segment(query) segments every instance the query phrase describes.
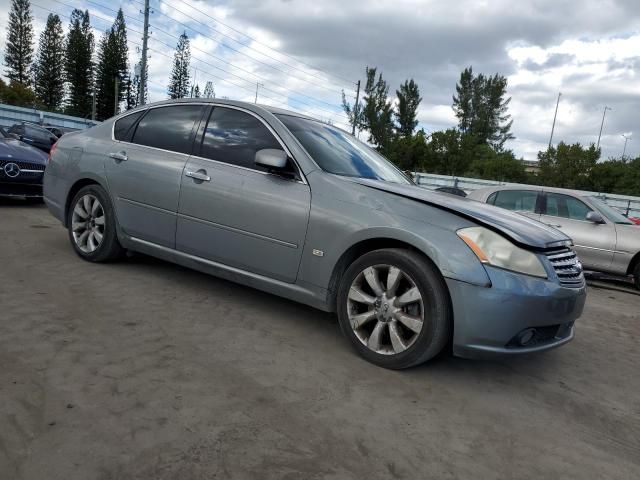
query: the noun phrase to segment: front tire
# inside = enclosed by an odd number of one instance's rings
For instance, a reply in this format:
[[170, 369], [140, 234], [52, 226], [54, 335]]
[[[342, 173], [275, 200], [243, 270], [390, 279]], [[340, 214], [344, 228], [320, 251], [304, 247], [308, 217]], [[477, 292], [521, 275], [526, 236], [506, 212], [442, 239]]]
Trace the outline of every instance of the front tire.
[[434, 265], [420, 254], [404, 249], [382, 249], [367, 253], [355, 261], [346, 271], [341, 280], [337, 298], [337, 311], [341, 329], [358, 353], [372, 363], [389, 369], [402, 369], [414, 366], [429, 360], [441, 352], [451, 337], [452, 313], [450, 298], [443, 277]]
[[68, 214], [67, 221], [69, 236], [72, 245], [77, 254], [85, 260], [92, 262], [108, 262], [121, 257], [124, 251], [117, 239], [116, 220], [113, 207], [107, 193], [101, 186], [93, 184], [84, 187], [77, 192], [71, 202]]
[[634, 280], [635, 288], [640, 291], [640, 262], [638, 262], [638, 263], [635, 267], [633, 276]]

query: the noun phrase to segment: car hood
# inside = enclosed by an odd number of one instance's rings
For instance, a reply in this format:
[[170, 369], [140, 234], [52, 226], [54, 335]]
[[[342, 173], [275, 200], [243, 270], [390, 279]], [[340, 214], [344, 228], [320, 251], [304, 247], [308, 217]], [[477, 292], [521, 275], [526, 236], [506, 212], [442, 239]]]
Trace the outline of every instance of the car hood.
[[440, 193], [436, 193], [415, 185], [403, 185], [376, 180], [357, 178], [350, 178], [350, 180], [361, 185], [407, 198], [445, 210], [452, 212], [500, 233], [519, 245], [539, 249], [546, 249], [566, 245], [572, 241], [565, 234], [553, 228], [519, 214], [500, 208], [464, 198]]
[[46, 165], [48, 158], [47, 154], [36, 148], [26, 144], [16, 139], [2, 139], [0, 142], [0, 160], [19, 161]]

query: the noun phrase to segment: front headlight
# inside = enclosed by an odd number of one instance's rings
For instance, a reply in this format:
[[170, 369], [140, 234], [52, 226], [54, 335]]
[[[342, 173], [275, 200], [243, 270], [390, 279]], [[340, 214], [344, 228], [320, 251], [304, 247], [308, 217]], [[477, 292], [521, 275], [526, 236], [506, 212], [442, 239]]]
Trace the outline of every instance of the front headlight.
[[484, 227], [471, 227], [462, 229], [457, 231], [458, 236], [464, 241], [475, 254], [482, 263], [486, 263], [494, 266], [542, 278], [547, 278], [546, 272], [538, 257], [533, 253], [518, 247], [502, 236]]

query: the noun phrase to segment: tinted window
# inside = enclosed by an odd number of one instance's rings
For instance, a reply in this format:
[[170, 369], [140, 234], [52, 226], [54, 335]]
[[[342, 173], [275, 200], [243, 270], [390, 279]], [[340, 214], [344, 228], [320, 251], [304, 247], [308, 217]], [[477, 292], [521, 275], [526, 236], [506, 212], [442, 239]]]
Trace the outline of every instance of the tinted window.
[[130, 133], [131, 129], [136, 122], [145, 111], [140, 111], [123, 117], [115, 122], [114, 129], [114, 138], [117, 140], [121, 140], [128, 141], [130, 137]]
[[282, 122], [286, 126], [302, 145], [308, 153], [322, 169], [330, 173], [346, 176], [380, 180], [397, 183], [408, 184], [412, 183], [409, 179], [383, 156], [351, 135], [339, 129], [317, 121], [286, 115], [276, 115]]
[[202, 142], [200, 156], [214, 160], [248, 168], [265, 171], [266, 169], [255, 164], [255, 153], [262, 149], [282, 149], [281, 145], [263, 123], [252, 115], [238, 110], [220, 107], [215, 107], [207, 124]]
[[573, 197], [567, 195], [551, 193], [546, 193], [546, 214], [548, 215], [584, 221], [587, 215], [592, 209], [588, 207], [585, 203]]
[[510, 210], [515, 211], [535, 212], [536, 203], [538, 192], [534, 191], [504, 190], [495, 193], [495, 198], [491, 198], [488, 200], [493, 200], [493, 205]]
[[192, 133], [194, 125], [200, 118], [203, 106], [197, 105], [180, 105], [176, 106], [161, 107], [150, 109], [139, 122], [133, 137], [133, 143], [139, 144], [187, 154], [191, 153], [192, 139]]

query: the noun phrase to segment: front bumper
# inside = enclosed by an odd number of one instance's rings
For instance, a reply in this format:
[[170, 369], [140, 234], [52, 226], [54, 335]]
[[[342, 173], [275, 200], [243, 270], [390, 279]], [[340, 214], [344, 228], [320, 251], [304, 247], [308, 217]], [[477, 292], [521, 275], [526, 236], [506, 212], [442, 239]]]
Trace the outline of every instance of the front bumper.
[[586, 299], [586, 287], [574, 288], [563, 287], [554, 281], [527, 276], [491, 267], [486, 267], [491, 283], [491, 287], [482, 287], [451, 279], [446, 279], [451, 296], [454, 313], [454, 329], [453, 346], [454, 354], [468, 358], [506, 356], [543, 351], [557, 347], [570, 341], [574, 335], [574, 323], [582, 313]]
[[7, 197], [34, 197], [38, 198], [43, 196], [42, 179], [40, 178], [39, 182], [23, 181], [6, 181], [0, 180], [0, 196]]

